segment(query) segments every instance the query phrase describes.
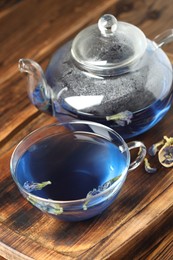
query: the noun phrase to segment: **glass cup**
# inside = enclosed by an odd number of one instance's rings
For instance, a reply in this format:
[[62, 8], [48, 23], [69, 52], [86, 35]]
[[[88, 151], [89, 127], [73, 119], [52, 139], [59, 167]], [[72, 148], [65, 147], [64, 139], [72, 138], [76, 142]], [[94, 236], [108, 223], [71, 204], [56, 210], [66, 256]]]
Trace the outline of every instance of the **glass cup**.
[[[20, 142], [15, 149], [12, 155], [10, 164], [12, 176], [22, 195], [33, 205], [42, 211], [62, 220], [69, 221], [79, 221], [88, 219], [101, 213], [111, 204], [112, 204], [120, 191], [126, 179], [128, 172], [138, 167], [143, 160], [146, 154], [146, 148], [142, 142], [134, 141], [126, 143], [121, 136], [112, 129], [98, 123], [83, 121], [73, 121], [71, 122], [50, 125], [41, 128], [31, 133]], [[136, 159], [130, 163], [130, 149], [139, 148]]]

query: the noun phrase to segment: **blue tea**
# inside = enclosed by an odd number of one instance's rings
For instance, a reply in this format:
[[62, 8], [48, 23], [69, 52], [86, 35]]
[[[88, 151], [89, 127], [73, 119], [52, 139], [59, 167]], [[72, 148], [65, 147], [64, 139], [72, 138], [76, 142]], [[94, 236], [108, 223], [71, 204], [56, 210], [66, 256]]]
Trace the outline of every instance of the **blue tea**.
[[[58, 118], [59, 122], [64, 122], [70, 121], [76, 119], [91, 121], [99, 123], [107, 126], [113, 129], [118, 133], [125, 139], [128, 139], [141, 134], [147, 131], [158, 123], [166, 114], [170, 108], [173, 96], [172, 91], [169, 95], [162, 99], [158, 99], [149, 106], [145, 108], [135, 112], [125, 111], [130, 113], [130, 118], [126, 117], [126, 114], [124, 114], [124, 119], [122, 116], [122, 120], [107, 120], [107, 117], [103, 116], [94, 116], [86, 113], [82, 113], [71, 111], [69, 106], [65, 105], [65, 110], [55, 99], [52, 104], [50, 100], [49, 105], [42, 109], [44, 111], [48, 113], [53, 115]], [[37, 102], [41, 104], [43, 99], [40, 95], [40, 86], [34, 91], [34, 97]]]
[[126, 169], [126, 159], [124, 155], [116, 145], [98, 135], [85, 132], [73, 132], [75, 133], [60, 134], [56, 134], [50, 137], [44, 139], [34, 144], [22, 155], [17, 164], [15, 172], [16, 177], [21, 186], [25, 188], [27, 183], [41, 183], [46, 182], [50, 185], [45, 185], [45, 187], [39, 190], [35, 189], [31, 189], [31, 193], [41, 197], [56, 200], [66, 201], [69, 200], [75, 200], [85, 198], [89, 192], [105, 185], [108, 181], [113, 179], [116, 180]]

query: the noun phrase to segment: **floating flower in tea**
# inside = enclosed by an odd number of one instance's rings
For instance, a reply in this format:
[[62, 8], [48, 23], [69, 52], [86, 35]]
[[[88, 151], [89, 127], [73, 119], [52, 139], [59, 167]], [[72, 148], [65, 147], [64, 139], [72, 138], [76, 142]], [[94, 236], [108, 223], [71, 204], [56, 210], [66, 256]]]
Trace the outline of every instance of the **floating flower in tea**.
[[131, 120], [133, 116], [133, 113], [127, 110], [126, 111], [118, 113], [114, 115], [108, 116], [106, 116], [106, 120], [108, 121], [112, 120], [116, 122], [117, 124], [121, 126], [125, 126], [126, 123], [127, 125], [131, 123]]
[[63, 213], [63, 208], [58, 204], [53, 203], [49, 202], [41, 201], [36, 198], [35, 198], [31, 195], [30, 194], [27, 198], [28, 201], [33, 205], [37, 207], [41, 210], [45, 212], [51, 213], [51, 214], [55, 215], [59, 215]]
[[29, 192], [31, 192], [35, 190], [40, 190], [48, 185], [52, 184], [51, 181], [46, 181], [41, 183], [37, 183], [26, 181], [23, 186], [25, 189], [26, 190]]
[[106, 190], [107, 189], [116, 181], [122, 176], [120, 175], [118, 176], [117, 176], [106, 182], [102, 185], [98, 186], [98, 189], [95, 188], [91, 191], [89, 191], [86, 197], [87, 201], [83, 204], [83, 210], [87, 210], [87, 206], [91, 198], [96, 195]]

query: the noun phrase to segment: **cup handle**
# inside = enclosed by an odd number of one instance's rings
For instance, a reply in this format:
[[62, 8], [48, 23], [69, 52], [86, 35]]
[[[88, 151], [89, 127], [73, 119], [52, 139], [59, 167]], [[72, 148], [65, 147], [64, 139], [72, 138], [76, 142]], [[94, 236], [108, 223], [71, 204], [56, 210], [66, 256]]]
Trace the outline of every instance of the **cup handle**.
[[154, 42], [156, 43], [157, 47], [159, 47], [159, 48], [168, 43], [172, 42], [173, 40], [173, 29], [169, 29], [165, 31], [158, 35], [154, 38]]
[[133, 141], [128, 143], [127, 143], [129, 150], [129, 151], [136, 148], [139, 148], [139, 151], [135, 160], [132, 162], [130, 164], [128, 171], [131, 171], [137, 168], [143, 161], [146, 155], [146, 148], [144, 144], [142, 142], [138, 141]]

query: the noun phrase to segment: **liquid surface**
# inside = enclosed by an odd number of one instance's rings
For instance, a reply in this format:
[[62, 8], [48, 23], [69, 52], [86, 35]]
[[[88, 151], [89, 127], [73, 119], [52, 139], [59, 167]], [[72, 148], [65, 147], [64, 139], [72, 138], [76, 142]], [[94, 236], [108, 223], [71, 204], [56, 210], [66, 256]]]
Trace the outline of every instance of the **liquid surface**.
[[59, 135], [55, 135], [38, 142], [30, 147], [19, 160], [16, 169], [15, 176], [22, 187], [26, 181], [37, 183], [40, 183], [46, 181], [51, 181], [51, 185], [48, 185], [41, 190], [35, 190], [31, 193], [44, 198], [47, 198], [57, 200], [72, 200], [85, 198], [88, 192], [101, 185], [113, 178], [122, 174], [123, 171], [126, 170], [126, 160], [124, 154], [120, 151], [116, 145], [101, 137], [87, 133], [71, 133], [73, 134]]

